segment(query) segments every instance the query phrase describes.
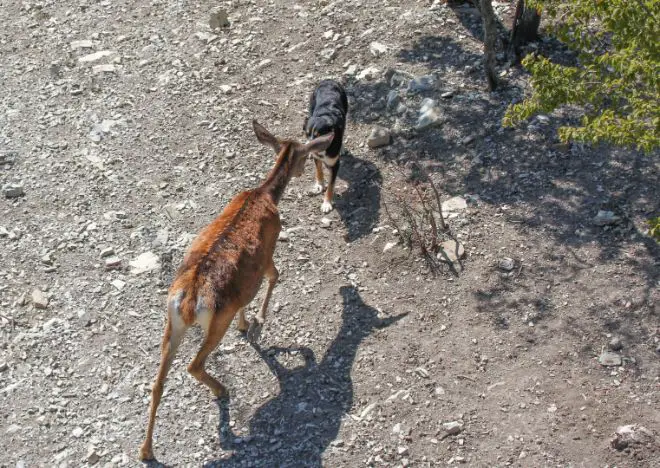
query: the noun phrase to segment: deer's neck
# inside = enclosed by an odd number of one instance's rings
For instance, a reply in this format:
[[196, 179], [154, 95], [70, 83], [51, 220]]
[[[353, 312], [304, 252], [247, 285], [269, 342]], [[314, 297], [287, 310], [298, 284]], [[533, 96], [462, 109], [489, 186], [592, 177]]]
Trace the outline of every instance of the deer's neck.
[[290, 144], [285, 144], [278, 155], [277, 161], [262, 185], [262, 187], [271, 197], [276, 205], [278, 204], [291, 177], [291, 171], [293, 163], [293, 149]]

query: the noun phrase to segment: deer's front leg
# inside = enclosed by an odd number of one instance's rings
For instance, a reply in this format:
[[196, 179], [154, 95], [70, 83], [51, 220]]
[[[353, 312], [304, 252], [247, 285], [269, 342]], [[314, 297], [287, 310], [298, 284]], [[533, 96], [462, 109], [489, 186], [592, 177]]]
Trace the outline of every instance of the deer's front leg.
[[252, 321], [248, 331], [248, 340], [253, 343], [257, 342], [261, 333], [262, 328], [265, 321], [267, 311], [272, 292], [277, 282], [279, 276], [280, 275], [271, 258], [269, 265], [268, 265], [264, 274], [268, 280], [268, 285], [265, 297], [260, 310]]

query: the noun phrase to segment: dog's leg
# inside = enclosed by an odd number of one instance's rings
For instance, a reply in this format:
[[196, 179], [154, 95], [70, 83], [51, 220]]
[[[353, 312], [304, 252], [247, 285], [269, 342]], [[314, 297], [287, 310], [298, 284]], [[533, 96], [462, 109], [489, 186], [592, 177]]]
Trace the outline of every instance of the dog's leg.
[[324, 180], [323, 165], [322, 161], [318, 160], [319, 159], [314, 159], [315, 165], [315, 183], [310, 189], [309, 193], [312, 195], [316, 195], [322, 193], [324, 186]]
[[328, 185], [325, 193], [324, 200], [321, 207], [321, 212], [326, 213], [332, 211], [333, 207], [332, 203], [334, 194], [334, 188], [336, 180], [340, 165], [339, 155], [337, 155], [337, 159], [333, 166], [331, 166], [331, 172], [330, 181]]

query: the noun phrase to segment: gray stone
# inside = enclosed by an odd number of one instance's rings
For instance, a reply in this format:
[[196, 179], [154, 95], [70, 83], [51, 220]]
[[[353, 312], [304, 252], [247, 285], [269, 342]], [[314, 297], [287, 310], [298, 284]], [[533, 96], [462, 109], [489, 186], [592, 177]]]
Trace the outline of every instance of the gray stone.
[[458, 434], [462, 431], [463, 425], [461, 422], [457, 421], [453, 421], [451, 422], [443, 423], [443, 427], [446, 435], [454, 435]]
[[609, 348], [613, 351], [619, 351], [623, 349], [623, 342], [621, 338], [616, 336], [612, 338], [608, 344]]
[[38, 289], [34, 289], [32, 293], [32, 302], [35, 308], [43, 310], [47, 308], [49, 303], [49, 299], [45, 293]]
[[443, 202], [442, 203], [442, 209], [443, 213], [456, 212], [461, 211], [467, 208], [467, 202], [464, 197], [459, 196], [455, 196]]
[[436, 80], [434, 76], [430, 75], [426, 75], [424, 76], [416, 77], [411, 80], [408, 85], [407, 91], [410, 93], [420, 93], [430, 91], [434, 89], [436, 85]]
[[616, 224], [620, 221], [620, 217], [616, 216], [612, 211], [599, 210], [593, 221], [596, 225], [600, 226], [604, 226]]
[[603, 366], [608, 367], [614, 367], [622, 365], [622, 357], [618, 353], [607, 351], [601, 353], [598, 359], [599, 363]]
[[118, 52], [110, 50], [103, 50], [101, 51], [95, 52], [81, 57], [78, 59], [79, 63], [91, 63], [100, 60], [100, 59], [114, 55]]
[[223, 9], [219, 9], [214, 11], [210, 14], [209, 21], [209, 27], [212, 29], [226, 28], [230, 26], [230, 22], [229, 21], [227, 11]]
[[452, 239], [444, 242], [441, 245], [441, 251], [437, 255], [438, 259], [446, 262], [448, 260], [453, 263], [464, 257], [465, 252], [464, 248], [462, 244]]
[[100, 256], [101, 258], [105, 258], [115, 254], [115, 252], [113, 248], [111, 247], [109, 247], [102, 250], [101, 249]]
[[1, 153], [0, 154], [0, 165], [13, 165], [15, 162], [18, 155], [19, 154], [15, 151], [9, 151]]
[[324, 59], [329, 61], [333, 60], [336, 56], [337, 54], [337, 50], [333, 48], [326, 48], [321, 51], [320, 54]]
[[106, 270], [110, 270], [117, 269], [121, 267], [121, 260], [119, 257], [115, 256], [111, 256], [105, 259], [105, 268]]
[[95, 74], [110, 73], [114, 73], [116, 70], [116, 66], [112, 64], [99, 64], [101, 65], [96, 65], [92, 66], [92, 72]]
[[359, 80], [372, 80], [376, 78], [376, 77], [380, 72], [379, 68], [373, 67], [368, 67], [359, 72], [356, 77]]
[[100, 456], [93, 447], [90, 447], [87, 454], [86, 459], [86, 460], [89, 465], [93, 465], [99, 462], [101, 457]]
[[508, 257], [504, 257], [499, 261], [498, 265], [501, 270], [508, 271], [512, 271], [515, 267], [515, 262], [512, 258]]
[[367, 145], [371, 148], [376, 148], [389, 145], [391, 142], [391, 133], [389, 129], [382, 127], [374, 127], [371, 132], [367, 140]]
[[377, 42], [371, 42], [369, 49], [370, 49], [370, 52], [373, 56], [378, 57], [385, 54], [388, 50], [387, 46], [381, 43]]
[[21, 197], [25, 194], [24, 188], [22, 185], [14, 184], [8, 184], [3, 187], [2, 191], [4, 196], [9, 199]]
[[644, 427], [636, 424], [632, 424], [630, 425], [621, 426], [616, 429], [614, 438], [611, 441], [611, 446], [617, 450], [623, 450], [634, 445], [651, 445], [654, 441], [654, 437], [653, 433]]
[[400, 99], [399, 92], [396, 90], [392, 90], [388, 93], [386, 103], [387, 108], [391, 110], [395, 110], [398, 106], [400, 103]]
[[416, 128], [420, 130], [437, 125], [442, 124], [444, 120], [436, 101], [426, 97], [422, 102], [420, 109], [419, 117], [416, 126]]
[[74, 50], [88, 48], [93, 48], [93, 42], [90, 40], [78, 40], [76, 41], [72, 41], [70, 44], [71, 48]]
[[133, 260], [128, 263], [131, 268], [131, 274], [137, 275], [159, 269], [160, 267], [160, 260], [158, 256], [153, 252], [149, 251], [142, 254]]

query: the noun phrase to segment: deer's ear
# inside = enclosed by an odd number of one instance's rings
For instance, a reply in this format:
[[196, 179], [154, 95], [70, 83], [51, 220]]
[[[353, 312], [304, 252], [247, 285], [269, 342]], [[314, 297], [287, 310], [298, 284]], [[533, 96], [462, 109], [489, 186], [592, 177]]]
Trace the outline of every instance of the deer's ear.
[[316, 138], [308, 142], [304, 147], [306, 152], [319, 153], [324, 152], [329, 147], [332, 142], [334, 138], [334, 133], [330, 133]]
[[275, 152], [280, 153], [281, 145], [277, 138], [273, 135], [264, 127], [255, 120], [253, 120], [253, 128], [258, 141], [265, 145], [272, 147]]

